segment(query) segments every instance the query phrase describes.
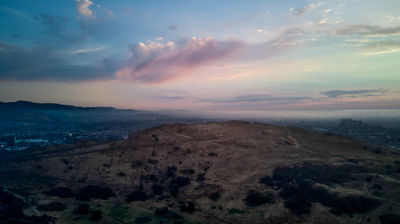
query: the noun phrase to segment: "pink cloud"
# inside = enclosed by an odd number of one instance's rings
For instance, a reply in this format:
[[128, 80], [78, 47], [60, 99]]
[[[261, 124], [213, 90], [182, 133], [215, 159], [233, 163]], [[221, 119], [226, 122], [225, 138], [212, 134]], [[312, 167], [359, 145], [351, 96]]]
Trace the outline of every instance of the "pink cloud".
[[199, 68], [207, 64], [220, 61], [226, 59], [238, 50], [245, 44], [237, 41], [227, 41], [223, 42], [214, 40], [210, 38], [193, 38], [191, 39], [186, 39], [176, 43], [174, 42], [162, 43], [156, 42], [140, 43], [132, 47], [131, 51], [132, 55], [128, 61], [127, 65], [116, 71], [115, 75], [119, 78], [146, 83], [162, 83], [185, 76]]

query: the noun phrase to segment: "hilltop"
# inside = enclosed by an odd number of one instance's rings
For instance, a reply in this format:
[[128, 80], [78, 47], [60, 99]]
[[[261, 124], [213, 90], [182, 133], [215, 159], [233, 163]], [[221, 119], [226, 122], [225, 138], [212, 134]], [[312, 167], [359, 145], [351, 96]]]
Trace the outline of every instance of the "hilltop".
[[12, 208], [23, 212], [18, 218], [33, 219], [45, 214], [56, 218], [56, 223], [153, 223], [257, 223], [394, 223], [400, 219], [400, 152], [365, 144], [341, 136], [288, 127], [280, 127], [266, 124], [232, 121], [185, 125], [181, 124], [170, 124], [143, 130], [131, 135], [127, 140], [109, 143], [89, 142], [17, 152], [2, 152], [0, 164], [0, 185], [3, 186], [0, 219], [8, 211], [3, 198], [13, 198], [22, 209]]

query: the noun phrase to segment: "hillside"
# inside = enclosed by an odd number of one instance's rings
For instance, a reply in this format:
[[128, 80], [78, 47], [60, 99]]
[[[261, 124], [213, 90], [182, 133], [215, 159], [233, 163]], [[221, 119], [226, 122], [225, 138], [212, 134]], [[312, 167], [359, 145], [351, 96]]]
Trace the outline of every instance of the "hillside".
[[[2, 152], [0, 159], [0, 184], [3, 188], [0, 194], [0, 219], [16, 220], [22, 219], [31, 224], [33, 219], [52, 220], [42, 214], [57, 218], [55, 223], [160, 223], [249, 223], [397, 223], [400, 218], [400, 152], [361, 143], [341, 136], [319, 133], [303, 129], [280, 127], [266, 124], [232, 121], [189, 125], [173, 124], [147, 129], [131, 135], [128, 140], [110, 143], [89, 142], [50, 148], [16, 152]], [[16, 216], [11, 218], [10, 211]], [[14, 201], [14, 208], [9, 204]], [[22, 207], [24, 214], [20, 213]]]

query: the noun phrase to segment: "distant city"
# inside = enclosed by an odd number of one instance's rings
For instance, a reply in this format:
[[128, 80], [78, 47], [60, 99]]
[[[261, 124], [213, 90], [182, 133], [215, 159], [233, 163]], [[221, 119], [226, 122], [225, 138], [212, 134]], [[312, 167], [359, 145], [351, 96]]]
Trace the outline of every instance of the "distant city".
[[[0, 150], [23, 150], [31, 148], [54, 146], [74, 143], [84, 141], [117, 141], [127, 139], [131, 134], [147, 128], [172, 123], [198, 123], [212, 121], [225, 121], [222, 119], [203, 118], [177, 115], [171, 115], [171, 110], [168, 114], [130, 110], [121, 110], [113, 108], [96, 107], [92, 108], [86, 108], [55, 104], [38, 104], [29, 102], [19, 101], [14, 103], [0, 103]], [[385, 125], [380, 125], [375, 122], [351, 119], [310, 120], [294, 119], [275, 119], [267, 120], [251, 120], [283, 126], [294, 126], [321, 132], [345, 136], [365, 142], [369, 142], [381, 147], [387, 147], [400, 150], [400, 129]]]
[[127, 139], [129, 135], [141, 130], [152, 127], [170, 123], [192, 123], [210, 121], [205, 119], [181, 117], [152, 112], [148, 112], [132, 110], [123, 110], [112, 108], [97, 107], [91, 108], [86, 108], [55, 104], [39, 104], [22, 101], [11, 103], [0, 103], [0, 150], [24, 150], [29, 148], [53, 146], [75, 143], [81, 141], [117, 141]]
[[340, 135], [352, 138], [358, 140], [362, 142], [368, 142], [376, 145], [382, 147], [386, 147], [398, 150], [400, 150], [400, 129], [389, 127], [385, 127], [381, 125], [370, 124], [367, 122], [360, 120], [351, 119], [347, 118], [348, 119], [330, 120], [324, 120], [292, 121], [294, 120], [286, 121], [283, 120], [279, 121], [268, 121], [271, 123], [279, 125], [290, 126], [295, 126], [299, 127], [329, 134], [333, 134]]

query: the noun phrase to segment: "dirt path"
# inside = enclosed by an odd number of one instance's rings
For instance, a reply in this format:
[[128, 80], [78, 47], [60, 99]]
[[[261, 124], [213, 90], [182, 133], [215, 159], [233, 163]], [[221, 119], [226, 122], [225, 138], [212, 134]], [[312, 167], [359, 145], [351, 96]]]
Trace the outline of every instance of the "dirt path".
[[11, 194], [15, 197], [20, 199], [25, 203], [29, 205], [29, 209], [31, 209], [36, 215], [40, 216], [41, 214], [34, 205], [33, 207], [26, 198], [16, 193], [6, 189], [4, 189], [4, 191]]

